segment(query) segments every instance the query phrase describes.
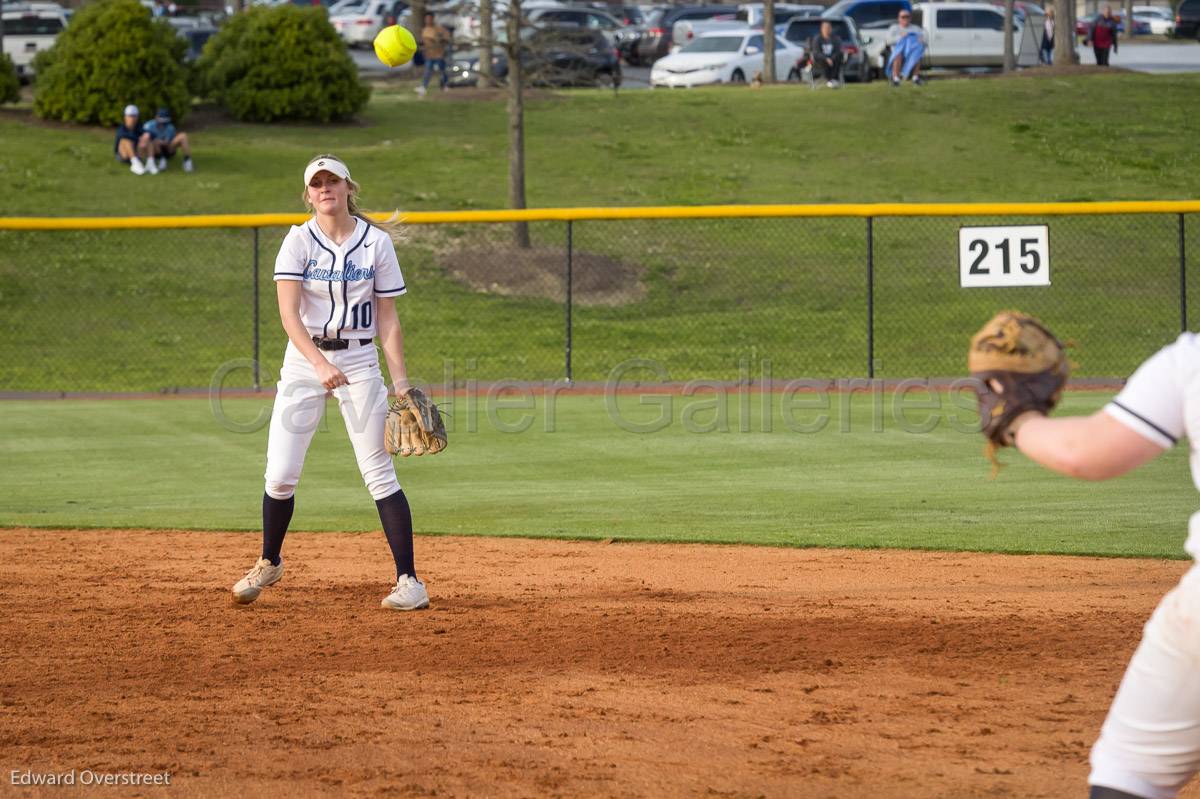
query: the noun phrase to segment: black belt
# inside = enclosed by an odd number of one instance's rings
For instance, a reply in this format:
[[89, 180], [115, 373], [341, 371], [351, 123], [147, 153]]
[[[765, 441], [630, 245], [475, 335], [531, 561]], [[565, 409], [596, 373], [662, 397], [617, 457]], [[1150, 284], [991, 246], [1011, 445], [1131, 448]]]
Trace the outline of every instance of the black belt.
[[[319, 349], [328, 351], [349, 349], [350, 344], [350, 340], [336, 338], [332, 339], [318, 336], [313, 336], [312, 341]], [[361, 346], [366, 346], [373, 343], [373, 338], [363, 338], [357, 340]]]

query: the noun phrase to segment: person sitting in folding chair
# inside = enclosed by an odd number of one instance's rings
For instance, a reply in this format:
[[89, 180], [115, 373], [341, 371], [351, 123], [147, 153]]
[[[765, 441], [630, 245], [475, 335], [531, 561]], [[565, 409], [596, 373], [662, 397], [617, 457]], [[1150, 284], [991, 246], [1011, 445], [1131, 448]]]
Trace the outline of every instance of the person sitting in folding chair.
[[920, 69], [921, 61], [925, 52], [927, 39], [924, 30], [919, 26], [911, 24], [911, 11], [902, 9], [898, 15], [898, 22], [890, 27], [885, 39], [892, 52], [885, 66], [892, 86], [900, 86], [902, 79], [911, 77], [913, 85], [921, 85]]
[[823, 79], [829, 88], [837, 88], [842, 82], [842, 69], [844, 65], [845, 57], [840, 38], [833, 34], [831, 22], [823, 21], [820, 26], [820, 32], [809, 41], [808, 50], [814, 83]]

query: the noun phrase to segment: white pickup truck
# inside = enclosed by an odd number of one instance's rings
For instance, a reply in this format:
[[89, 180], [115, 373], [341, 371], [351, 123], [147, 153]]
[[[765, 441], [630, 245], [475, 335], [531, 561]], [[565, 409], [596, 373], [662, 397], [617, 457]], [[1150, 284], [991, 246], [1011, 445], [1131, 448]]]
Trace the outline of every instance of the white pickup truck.
[[14, 63], [18, 76], [24, 80], [32, 76], [31, 62], [38, 52], [50, 48], [67, 23], [68, 15], [64, 8], [54, 3], [27, 3], [11, 4], [2, 4], [3, 40], [3, 50]]
[[[986, 2], [922, 2], [913, 5], [912, 23], [925, 31], [927, 44], [922, 66], [952, 68], [1001, 67], [1004, 59], [1003, 8]], [[1013, 50], [1018, 66], [1030, 66], [1038, 63], [1038, 35], [1044, 18], [1039, 15], [1026, 18], [1014, 17]], [[872, 68], [882, 74], [891, 51], [885, 44], [886, 30], [874, 30], [861, 36], [870, 58]]]

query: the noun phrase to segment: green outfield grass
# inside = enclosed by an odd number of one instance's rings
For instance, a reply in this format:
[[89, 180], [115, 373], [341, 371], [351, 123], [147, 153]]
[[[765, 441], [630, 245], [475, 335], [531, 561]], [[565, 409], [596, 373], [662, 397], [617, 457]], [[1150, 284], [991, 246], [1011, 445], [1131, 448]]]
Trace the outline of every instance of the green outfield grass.
[[[751, 395], [748, 416], [735, 395], [727, 402], [729, 432], [699, 432], [719, 423], [711, 397], [672, 397], [668, 425], [654, 433], [633, 433], [616, 424], [602, 397], [558, 397], [550, 433], [544, 402], [531, 410], [494, 410], [457, 399], [450, 449], [436, 457], [400, 461], [400, 478], [411, 498], [419, 533], [738, 543], [789, 546], [905, 547], [1181, 558], [1188, 516], [1197, 505], [1182, 446], [1137, 472], [1107, 484], [1086, 484], [1047, 474], [1011, 451], [999, 480], [990, 480], [979, 436], [954, 428], [974, 421], [950, 396], [940, 398], [945, 413], [930, 433], [910, 432], [892, 417], [893, 397], [879, 397], [882, 423], [874, 430], [874, 397], [832, 395], [828, 411], [815, 407], [813, 395], [799, 395], [807, 407], [792, 412], [793, 424], [813, 425], [827, 411], [830, 421], [818, 432], [798, 432], [785, 425], [780, 395], [771, 396], [771, 432], [763, 432], [762, 396]], [[219, 425], [207, 400], [8, 402], [0, 419], [0, 526], [159, 528], [257, 530], [267, 430], [237, 433]], [[336, 407], [331, 403], [326, 428], [316, 436], [299, 490], [295, 530], [378, 530], [376, 511], [359, 477]], [[662, 416], [661, 396], [651, 402], [623, 396], [616, 409], [626, 425], [649, 424]], [[265, 399], [228, 401], [223, 412], [230, 423], [247, 424], [270, 409]], [[1100, 394], [1068, 396], [1063, 412], [1086, 413], [1104, 403]], [[913, 394], [906, 418], [915, 425], [929, 417]]]
[[[1200, 76], [1112, 75], [1034, 80], [944, 80], [921, 91], [894, 92], [880, 83], [831, 93], [784, 85], [766, 90], [550, 94], [531, 100], [527, 126], [529, 203], [534, 206], [781, 202], [1165, 199], [1200, 197], [1200, 124], [1189, 110]], [[618, 301], [575, 307], [575, 379], [603, 380], [617, 363], [630, 358], [654, 359], [674, 379], [737, 379], [739, 360], [771, 361], [775, 376], [849, 377], [866, 373], [865, 241], [863, 220], [579, 223], [574, 230], [576, 250], [628, 265]], [[382, 90], [356, 122], [332, 126], [246, 125], [207, 118], [194, 134], [199, 170], [138, 179], [110, 160], [110, 131], [35, 123], [17, 111], [0, 114], [1, 215], [299, 211], [296, 172], [314, 151], [333, 150], [349, 160], [364, 185], [368, 207], [416, 209], [499, 208], [506, 197], [502, 101], [417, 101], [410, 92]], [[0, 233], [0, 329], [28, 340], [22, 357], [0, 367], [0, 390], [141, 391], [207, 386], [223, 364], [252, 356], [252, 233], [227, 231]], [[876, 221], [876, 375], [954, 375], [962, 369], [962, 337], [1000, 306], [1015, 305], [1044, 316], [1061, 335], [1081, 342], [1074, 356], [1079, 376], [1123, 376], [1179, 330], [1176, 219], [1059, 219], [1052, 223], [1053, 288], [963, 292], [957, 288], [957, 219]], [[522, 297], [468, 287], [446, 273], [447, 258], [461, 250], [523, 266], [525, 257], [510, 250], [505, 226], [414, 228], [400, 254], [412, 292], [399, 302], [415, 373], [439, 381], [449, 361], [460, 379], [547, 379], [562, 375], [563, 310], [556, 296]], [[271, 384], [283, 348], [270, 273], [283, 230], [264, 230], [259, 244], [263, 383]], [[535, 225], [534, 240], [544, 253], [563, 245], [563, 225]], [[250, 385], [248, 368], [230, 374], [227, 385]], [[1192, 222], [1189, 249], [1200, 253], [1200, 223]], [[1200, 280], [1192, 279], [1191, 306], [1200, 308]]]

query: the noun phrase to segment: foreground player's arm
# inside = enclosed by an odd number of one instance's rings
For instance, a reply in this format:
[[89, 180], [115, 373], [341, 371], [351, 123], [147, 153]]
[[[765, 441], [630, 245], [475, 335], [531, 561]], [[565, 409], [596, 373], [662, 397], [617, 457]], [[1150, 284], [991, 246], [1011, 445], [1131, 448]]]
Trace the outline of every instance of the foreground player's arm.
[[292, 280], [280, 280], [276, 282], [278, 303], [282, 324], [292, 344], [312, 365], [320, 381], [325, 388], [332, 389], [342, 385], [347, 385], [348, 381], [344, 374], [327, 359], [314, 343], [301, 318], [300, 310], [302, 283]]
[[1196, 359], [1196, 342], [1193, 334], [1185, 334], [1173, 344], [1167, 346], [1143, 363], [1131, 377], [1122, 391], [1102, 410], [1089, 416], [1054, 419], [1037, 416], [1024, 421], [1017, 431], [1015, 444], [1027, 456], [1050, 469], [1074, 477], [1091, 480], [1104, 480], [1121, 475], [1149, 461], [1176, 443], [1185, 433], [1185, 402], [1192, 385]]
[[1102, 410], [1085, 417], [1050, 418], [1039, 416], [1027, 419], [1016, 433], [1016, 445], [1027, 457], [1052, 470], [1071, 477], [1096, 481], [1117, 477], [1151, 460], [1165, 450], [1163, 446], [1144, 437]]
[[410, 387], [406, 369], [403, 331], [395, 309], [395, 298], [388, 296], [377, 296], [377, 323], [380, 340], [396, 395], [404, 393]]

